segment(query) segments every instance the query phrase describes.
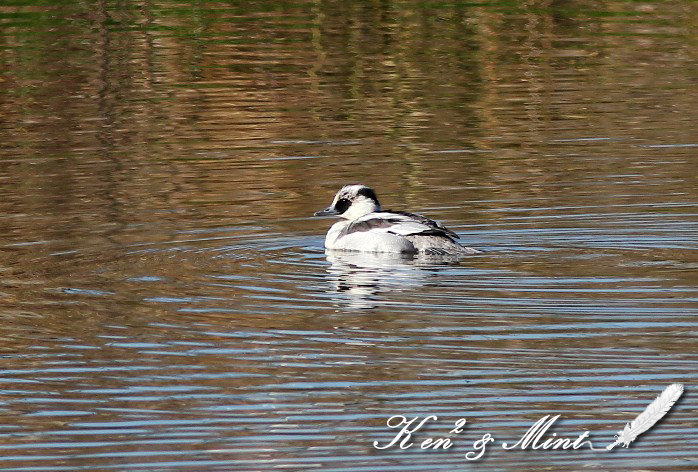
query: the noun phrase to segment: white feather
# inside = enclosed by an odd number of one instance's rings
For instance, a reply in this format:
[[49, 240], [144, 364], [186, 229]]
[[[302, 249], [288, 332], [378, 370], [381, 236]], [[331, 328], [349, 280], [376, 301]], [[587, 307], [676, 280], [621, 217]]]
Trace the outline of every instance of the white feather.
[[379, 231], [391, 233], [400, 235], [404, 236], [422, 233], [431, 229], [427, 226], [418, 222], [414, 221], [405, 221], [403, 222], [397, 223], [389, 227], [381, 228], [380, 227]]
[[618, 432], [616, 441], [605, 448], [611, 450], [622, 442], [627, 447], [641, 434], [649, 429], [667, 413], [682, 394], [684, 385], [676, 383], [669, 386], [634, 420], [626, 425], [624, 429]]
[[375, 219], [381, 219], [393, 221], [394, 223], [390, 226], [372, 229], [374, 231], [383, 232], [401, 235], [404, 236], [422, 233], [428, 231], [435, 229], [427, 225], [406, 215], [383, 212], [375, 212], [357, 219], [357, 222], [365, 221]]

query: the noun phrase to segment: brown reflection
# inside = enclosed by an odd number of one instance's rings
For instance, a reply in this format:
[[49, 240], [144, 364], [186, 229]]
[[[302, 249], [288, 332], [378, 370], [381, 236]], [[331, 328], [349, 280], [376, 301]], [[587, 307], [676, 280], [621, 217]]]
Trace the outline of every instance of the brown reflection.
[[[585, 149], [551, 144], [557, 138], [592, 137], [691, 143], [692, 94], [680, 93], [691, 83], [689, 69], [674, 60], [690, 31], [653, 22], [653, 9], [621, 12], [638, 21], [627, 23], [590, 15], [578, 2], [530, 2], [508, 11], [479, 7], [447, 6], [421, 9], [390, 4], [344, 4], [317, 2], [307, 11], [290, 3], [272, 9], [256, 3], [242, 9], [222, 2], [181, 11], [166, 3], [142, 2], [136, 10], [104, 1], [88, 9], [83, 5], [49, 7], [52, 34], [40, 37], [5, 35], [4, 62], [12, 65], [4, 74], [3, 112], [8, 124], [3, 130], [7, 159], [13, 158], [12, 196], [6, 204], [31, 208], [31, 213], [56, 214], [50, 224], [38, 219], [25, 223], [36, 233], [73, 242], [105, 225], [118, 239], [127, 225], [152, 222], [154, 213], [159, 225], [173, 230], [185, 224], [177, 214], [270, 218], [306, 214], [306, 199], [319, 186], [329, 188], [381, 172], [374, 183], [390, 195], [401, 194], [410, 206], [439, 203], [418, 196], [427, 188], [470, 182], [478, 188], [478, 198], [517, 200], [550, 194], [549, 186], [589, 165], [572, 157]], [[497, 150], [498, 155], [457, 153], [444, 160], [429, 152], [454, 149]], [[665, 5], [664, 14], [684, 15], [690, 8], [681, 2]], [[673, 165], [676, 173], [688, 174], [689, 160], [678, 158]], [[642, 157], [633, 155], [618, 162], [619, 172]], [[611, 160], [614, 147], [598, 148], [599, 159]], [[7, 13], [36, 12], [36, 8], [5, 7]], [[665, 67], [656, 67], [642, 56], [650, 54]], [[628, 5], [610, 4], [611, 13]], [[317, 159], [292, 159], [306, 154]], [[20, 186], [40, 189], [29, 193]]]

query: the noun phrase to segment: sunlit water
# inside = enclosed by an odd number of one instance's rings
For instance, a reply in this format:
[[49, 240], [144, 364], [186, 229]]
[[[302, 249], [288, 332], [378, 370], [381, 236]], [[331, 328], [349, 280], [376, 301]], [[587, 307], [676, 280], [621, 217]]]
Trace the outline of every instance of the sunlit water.
[[[138, 469], [143, 470], [542, 470], [696, 470], [698, 463], [695, 390], [698, 386], [698, 157], [697, 10], [695, 2], [549, 2], [460, 4], [368, 2], [256, 2], [232, 3], [120, 2], [37, 3], [19, 1], [0, 6], [0, 461], [4, 470]], [[332, 220], [312, 218], [344, 183], [372, 184], [385, 207], [417, 211], [443, 222], [484, 254], [458, 260], [324, 253], [323, 237]], [[572, 439], [588, 429], [595, 447], [602, 448], [672, 382], [684, 382], [687, 391], [668, 417], [630, 446], [612, 451], [503, 451], [501, 442], [515, 442], [541, 415], [563, 415], [553, 431]], [[422, 416], [440, 417], [416, 436], [413, 448], [378, 450], [396, 434], [385, 426], [390, 415]], [[446, 437], [459, 417], [468, 421], [449, 451], [422, 451], [418, 444], [427, 437]], [[470, 463], [464, 456], [486, 432], [498, 441], [480, 461]]]

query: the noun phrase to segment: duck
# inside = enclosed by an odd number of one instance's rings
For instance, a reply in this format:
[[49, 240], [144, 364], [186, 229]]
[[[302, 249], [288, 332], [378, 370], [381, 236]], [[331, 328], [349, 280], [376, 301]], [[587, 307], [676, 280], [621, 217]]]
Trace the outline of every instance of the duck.
[[481, 253], [476, 249], [464, 246], [455, 241], [460, 236], [440, 224], [422, 215], [403, 211], [383, 210], [373, 189], [361, 184], [353, 184], [342, 187], [335, 196], [330, 206], [323, 210], [314, 213], [315, 216], [332, 216], [341, 217], [340, 221], [331, 226], [326, 236], [324, 247], [329, 250], [355, 251], [377, 253], [392, 253], [438, 255], [468, 255]]

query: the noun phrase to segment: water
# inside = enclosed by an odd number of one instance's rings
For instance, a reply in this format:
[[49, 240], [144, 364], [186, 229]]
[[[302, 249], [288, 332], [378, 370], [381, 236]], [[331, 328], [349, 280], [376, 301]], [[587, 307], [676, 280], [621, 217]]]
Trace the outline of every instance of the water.
[[[698, 263], [697, 4], [689, 1], [472, 3], [388, 2], [30, 2], [22, 0], [0, 5], [0, 462], [5, 470], [137, 469], [142, 470], [465, 470], [697, 469], [696, 426]], [[385, 207], [418, 211], [443, 222], [484, 253], [458, 261], [325, 254], [321, 244], [331, 220], [310, 217], [328, 204], [339, 186], [353, 181], [374, 185]], [[562, 414], [554, 432], [572, 438], [589, 429], [595, 448], [604, 447], [671, 382], [684, 382], [687, 391], [668, 417], [630, 446], [612, 452], [503, 450], [500, 442], [515, 442], [541, 416]], [[391, 415], [423, 416], [438, 415], [410, 449], [377, 450], [395, 435], [385, 423]], [[421, 451], [418, 444], [427, 437], [444, 437], [460, 417], [468, 424], [448, 451]], [[478, 462], [463, 457], [486, 432], [498, 441]]]

